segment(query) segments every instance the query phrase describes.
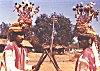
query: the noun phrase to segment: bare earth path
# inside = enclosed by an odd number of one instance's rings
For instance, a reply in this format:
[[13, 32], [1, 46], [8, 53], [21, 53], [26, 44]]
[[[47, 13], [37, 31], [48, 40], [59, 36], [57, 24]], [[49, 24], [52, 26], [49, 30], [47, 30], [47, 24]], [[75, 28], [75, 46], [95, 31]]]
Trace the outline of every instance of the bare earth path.
[[[62, 71], [74, 71], [75, 64], [75, 60], [77, 60], [72, 58], [73, 56], [73, 54], [67, 54], [65, 55], [55, 55], [56, 60], [59, 66]], [[47, 57], [41, 66], [39, 71], [56, 71], [55, 67], [53, 65], [50, 61], [49, 57]], [[30, 64], [35, 65], [38, 61], [41, 55], [41, 53], [29, 53], [28, 55], [30, 59], [29, 65]], [[70, 59], [74, 61], [69, 61]]]
[[[65, 54], [67, 55], [55, 55], [55, 58], [58, 64], [58, 65], [62, 71], [74, 71], [75, 63], [75, 61], [69, 61], [70, 58], [71, 60], [73, 55], [69, 54]], [[44, 62], [42, 63], [40, 68], [39, 71], [56, 71], [56, 70], [53, 64], [52, 65], [52, 61], [51, 63], [50, 60], [48, 56], [47, 56]], [[39, 60], [39, 59], [42, 54], [43, 53], [34, 53], [30, 52], [29, 54], [28, 52], [28, 57], [30, 58], [29, 65], [36, 65]], [[2, 56], [2, 53], [0, 53], [0, 56]]]
[[[63, 55], [55, 55], [55, 58], [59, 66], [62, 71], [75, 71], [74, 68], [75, 70], [75, 66], [76, 58], [74, 58], [74, 54], [67, 53]], [[53, 65], [50, 61], [49, 57], [48, 56], [42, 64], [39, 70], [40, 71], [56, 71], [55, 67]], [[40, 57], [42, 53], [34, 53], [30, 52], [29, 54], [28, 52], [28, 55], [30, 59], [29, 64], [32, 65], [36, 65], [39, 60]], [[0, 57], [2, 54], [3, 53], [0, 53]], [[71, 62], [71, 60], [72, 60], [72, 61]], [[100, 67], [99, 66], [99, 68], [100, 68]]]

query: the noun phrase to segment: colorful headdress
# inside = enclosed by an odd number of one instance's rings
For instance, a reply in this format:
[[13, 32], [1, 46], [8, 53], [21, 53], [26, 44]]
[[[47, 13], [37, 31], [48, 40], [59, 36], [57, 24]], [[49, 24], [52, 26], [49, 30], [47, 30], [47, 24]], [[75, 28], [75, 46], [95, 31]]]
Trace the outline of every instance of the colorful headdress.
[[95, 38], [96, 36], [96, 32], [94, 30], [88, 29], [86, 33], [84, 33], [80, 34], [82, 33], [78, 34], [78, 37], [82, 36], [91, 38]]
[[9, 32], [22, 32], [22, 28], [19, 23], [20, 22], [14, 22], [9, 28]]
[[90, 2], [90, 7], [93, 7], [95, 4], [95, 2]]
[[[77, 4], [77, 5], [73, 7], [73, 11], [75, 12], [75, 17], [77, 22], [75, 26], [74, 32], [76, 36], [81, 36], [79, 35], [84, 36], [92, 37], [97, 35], [96, 34], [96, 33], [93, 29], [91, 25], [90, 27], [90, 23], [95, 17], [98, 22], [98, 12], [99, 14], [98, 10], [94, 10], [92, 7], [96, 4], [94, 2], [90, 2], [90, 3], [85, 5], [84, 7], [81, 2], [80, 4]], [[79, 5], [81, 4], [82, 6]]]
[[[28, 37], [27, 36], [31, 35], [32, 24], [32, 20], [33, 16], [39, 12], [40, 8], [39, 6], [35, 8], [34, 3], [30, 2], [26, 2], [28, 1], [24, 2], [24, 0], [21, 4], [19, 3], [15, 3], [15, 10], [13, 10], [13, 11], [17, 10], [19, 18], [18, 16], [18, 19], [16, 23], [15, 21], [9, 29], [9, 31], [18, 32], [24, 32], [25, 34], [26, 38], [31, 39]], [[33, 9], [34, 8], [36, 9]]]

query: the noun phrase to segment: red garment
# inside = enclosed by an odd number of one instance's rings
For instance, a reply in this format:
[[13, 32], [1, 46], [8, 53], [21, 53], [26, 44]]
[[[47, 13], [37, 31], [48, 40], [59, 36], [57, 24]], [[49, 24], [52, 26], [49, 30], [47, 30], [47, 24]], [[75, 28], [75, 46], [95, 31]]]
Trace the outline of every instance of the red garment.
[[75, 68], [75, 71], [97, 71], [97, 68], [95, 62], [95, 57], [91, 48], [91, 47], [87, 48], [81, 53], [81, 54], [77, 60]]
[[[15, 51], [15, 66], [16, 68], [24, 71], [25, 69], [25, 49], [20, 47], [20, 48], [17, 46], [15, 42], [13, 43], [11, 44], [13, 45], [7, 45], [4, 50], [10, 50]], [[18, 48], [19, 48], [19, 49], [18, 50]]]

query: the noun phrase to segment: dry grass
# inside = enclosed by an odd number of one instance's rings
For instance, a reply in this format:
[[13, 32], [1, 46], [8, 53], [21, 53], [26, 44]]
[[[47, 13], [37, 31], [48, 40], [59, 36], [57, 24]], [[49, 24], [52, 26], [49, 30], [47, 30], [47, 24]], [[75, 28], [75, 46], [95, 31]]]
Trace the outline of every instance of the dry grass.
[[[62, 55], [55, 55], [55, 58], [59, 66], [62, 71], [74, 71], [75, 64], [76, 60], [74, 57], [73, 59], [74, 55], [72, 54], [66, 53], [68, 54]], [[56, 71], [55, 67], [53, 65], [51, 61], [50, 63], [50, 60], [48, 56], [47, 56], [43, 63], [42, 63], [39, 71]], [[40, 56], [43, 54], [39, 53], [29, 53], [29, 56], [30, 60], [29, 64], [33, 65], [37, 64], [37, 61], [38, 63]]]
[[[63, 55], [55, 55], [55, 58], [59, 66], [62, 71], [74, 71], [76, 59], [74, 56], [77, 56], [74, 54], [67, 53]], [[42, 63], [40, 68], [39, 71], [56, 71], [55, 67], [53, 65], [50, 61], [49, 57], [46, 57], [45, 61]], [[30, 52], [29, 54], [28, 52], [29, 59], [30, 57], [29, 65], [36, 65], [39, 60], [39, 58], [40, 58], [42, 54], [40, 53], [34, 53]], [[2, 54], [3, 53], [0, 53], [0, 57]], [[100, 68], [99, 67], [99, 69], [100, 69]]]
[[[75, 59], [73, 59], [73, 54], [70, 54], [68, 53], [64, 55], [55, 55], [55, 59], [56, 59], [58, 65], [62, 71], [74, 71], [75, 63]], [[39, 71], [56, 71], [56, 70], [53, 64], [52, 65], [52, 61], [51, 63], [50, 60], [48, 56], [47, 56], [43, 63], [42, 63], [40, 68]], [[29, 59], [30, 57], [29, 65], [36, 65], [39, 60], [40, 56], [41, 58], [42, 53], [34, 53], [30, 52], [29, 54], [28, 52]], [[2, 56], [2, 53], [0, 53], [0, 56]]]

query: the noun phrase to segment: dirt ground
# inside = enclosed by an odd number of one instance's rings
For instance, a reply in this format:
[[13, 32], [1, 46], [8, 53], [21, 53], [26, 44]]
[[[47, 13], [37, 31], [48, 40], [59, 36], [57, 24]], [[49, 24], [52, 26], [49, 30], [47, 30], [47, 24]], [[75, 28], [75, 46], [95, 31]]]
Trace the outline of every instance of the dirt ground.
[[[66, 53], [68, 54], [60, 55], [55, 55], [55, 58], [59, 67], [62, 71], [74, 71], [76, 59], [72, 57], [74, 57], [74, 54], [72, 54]], [[56, 71], [56, 70], [53, 64], [52, 65], [52, 61], [51, 63], [50, 60], [48, 56], [47, 56], [43, 63], [42, 63], [40, 68], [39, 71]], [[30, 52], [28, 55], [30, 59], [29, 65], [30, 64], [34, 65], [38, 63], [36, 62], [38, 62], [40, 57], [41, 57], [42, 53], [34, 53]]]
[[[75, 59], [71, 58], [73, 57], [73, 54], [67, 54], [69, 53], [62, 55], [55, 55], [55, 58], [59, 67], [62, 71], [74, 71], [75, 63]], [[50, 63], [50, 58], [47, 56], [43, 63], [42, 63], [40, 68], [39, 71], [56, 71], [56, 70], [53, 64], [52, 63], [51, 61]], [[42, 54], [43, 53], [35, 53], [29, 52], [28, 55], [29, 59], [30, 59], [28, 64], [31, 65], [36, 65], [40, 58]], [[2, 56], [2, 53], [0, 53], [0, 56]], [[72, 60], [74, 61], [71, 61]]]
[[[77, 59], [75, 58], [74, 57], [75, 54], [73, 53], [74, 54], [66, 53], [63, 55], [55, 55], [55, 58], [59, 67], [62, 71], [76, 71], [74, 70], [75, 68], [75, 63]], [[40, 68], [39, 71], [56, 71], [56, 70], [53, 64], [52, 65], [52, 61], [51, 63], [50, 60], [48, 56], [47, 56], [43, 63], [42, 63]], [[35, 53], [29, 52], [28, 55], [30, 60], [28, 64], [31, 65], [36, 65], [40, 58], [42, 54], [43, 53]], [[3, 53], [0, 53], [0, 57], [2, 54]]]

